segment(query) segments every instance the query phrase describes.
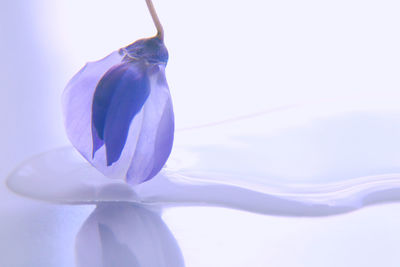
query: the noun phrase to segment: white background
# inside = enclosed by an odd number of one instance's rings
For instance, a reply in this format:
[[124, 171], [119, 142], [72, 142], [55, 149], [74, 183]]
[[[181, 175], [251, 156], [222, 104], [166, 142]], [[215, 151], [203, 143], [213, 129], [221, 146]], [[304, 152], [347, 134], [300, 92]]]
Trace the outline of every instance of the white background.
[[[396, 1], [341, 1], [226, 1], [200, 1], [156, 0], [155, 4], [165, 27], [165, 41], [170, 53], [167, 77], [173, 97], [178, 129], [279, 106], [322, 98], [327, 99], [350, 95], [362, 98], [379, 94], [387, 102], [399, 99], [400, 73], [400, 4]], [[60, 95], [69, 78], [87, 61], [96, 60], [140, 38], [155, 34], [144, 1], [135, 0], [96, 1], [92, 0], [18, 0], [10, 1], [0, 0], [0, 149], [0, 174], [2, 180], [21, 161], [37, 153], [68, 144], [63, 128], [60, 104]], [[188, 267], [260, 266], [400, 266], [400, 260], [395, 256], [399, 242], [400, 204], [389, 204], [367, 208], [350, 214], [326, 218], [291, 218], [264, 216], [237, 211], [214, 208], [181, 208], [166, 211], [164, 218], [179, 242]], [[8, 192], [2, 184], [0, 191], [0, 266], [10, 267], [19, 266], [73, 266], [73, 249], [74, 235], [92, 207], [63, 207], [22, 199]]]

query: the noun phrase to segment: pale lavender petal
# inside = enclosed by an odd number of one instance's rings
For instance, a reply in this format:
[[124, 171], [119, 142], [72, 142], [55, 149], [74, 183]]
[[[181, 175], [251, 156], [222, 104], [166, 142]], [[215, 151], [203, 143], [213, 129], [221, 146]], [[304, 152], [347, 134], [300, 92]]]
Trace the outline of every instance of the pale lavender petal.
[[92, 148], [91, 119], [91, 111], [94, 92], [97, 84], [104, 74], [106, 72], [113, 66], [120, 63], [123, 57], [116, 51], [101, 60], [87, 63], [70, 81], [67, 85], [62, 96], [64, 119], [65, 126], [67, 134], [71, 142], [74, 146], [86, 159], [91, 160]]
[[171, 98], [166, 80], [164, 67], [158, 66], [151, 77], [151, 86], [152, 90], [148, 99], [143, 109], [143, 122], [142, 127], [134, 155], [129, 169], [127, 175], [127, 181], [132, 184], [138, 184], [150, 179], [158, 173], [164, 165], [171, 151], [172, 147], [174, 132], [174, 114], [173, 114]]
[[126, 142], [126, 148], [121, 155], [120, 160], [111, 166], [107, 167], [107, 160], [104, 146], [99, 149], [94, 158], [92, 158], [93, 147], [91, 122], [92, 120], [92, 106], [95, 89], [98, 83], [105, 73], [112, 67], [121, 63], [123, 56], [118, 52], [114, 52], [102, 60], [88, 63], [81, 71], [72, 78], [65, 89], [63, 96], [63, 108], [65, 119], [65, 125], [68, 137], [73, 145], [94, 167], [105, 175], [112, 178], [124, 179], [134, 152], [142, 121], [143, 116], [139, 113], [133, 120], [128, 135], [128, 139]]
[[161, 218], [159, 214], [134, 204], [122, 203], [110, 203], [108, 204], [100, 204], [85, 222], [78, 234], [76, 240], [76, 251], [77, 267], [172, 267], [184, 267], [183, 258], [179, 246], [171, 233]]
[[147, 180], [151, 178], [157, 174], [161, 170], [168, 158], [171, 152], [173, 143], [174, 135], [174, 117], [171, 99], [169, 99], [166, 104], [163, 114], [158, 127], [156, 139], [155, 144], [154, 158], [153, 162], [154, 162], [152, 171], [146, 179]]

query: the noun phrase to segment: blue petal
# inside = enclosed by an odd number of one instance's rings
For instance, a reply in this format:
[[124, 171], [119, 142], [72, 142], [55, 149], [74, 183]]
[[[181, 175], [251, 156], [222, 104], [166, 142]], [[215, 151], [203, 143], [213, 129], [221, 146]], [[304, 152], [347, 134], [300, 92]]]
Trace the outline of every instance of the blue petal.
[[120, 64], [110, 69], [103, 77], [98, 84], [93, 98], [92, 117], [93, 155], [104, 143], [106, 148], [107, 166], [111, 165], [119, 159], [125, 144], [131, 122], [135, 116], [142, 108], [150, 93], [150, 82], [147, 73], [145, 64], [140, 61], [135, 62], [129, 62]]
[[120, 81], [121, 69], [121, 65], [117, 65], [109, 70], [99, 82], [96, 88], [93, 100], [92, 109], [92, 128], [93, 148], [93, 152], [92, 156], [93, 158], [95, 153], [104, 143], [104, 128], [106, 116], [111, 103], [112, 98], [116, 87]]

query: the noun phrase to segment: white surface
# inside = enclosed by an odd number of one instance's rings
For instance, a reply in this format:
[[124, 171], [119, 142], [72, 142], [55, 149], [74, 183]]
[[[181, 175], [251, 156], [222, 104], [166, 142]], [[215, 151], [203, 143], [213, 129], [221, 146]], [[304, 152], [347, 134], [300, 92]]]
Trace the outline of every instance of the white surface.
[[278, 267], [297, 266], [325, 266], [329, 267], [344, 266], [380, 266], [397, 267], [400, 263], [397, 244], [399, 242], [398, 227], [400, 220], [399, 214], [400, 210], [399, 205], [390, 204], [381, 206], [369, 207], [350, 214], [321, 218], [299, 218], [273, 217], [217, 208], [182, 208], [170, 210], [165, 213], [164, 218], [171, 229], [182, 249], [188, 267], [200, 267], [207, 266], [211, 267], [230, 266], [234, 267], [251, 266], [257, 267], [274, 266]]
[[177, 132], [175, 146], [166, 167], [152, 180], [134, 187], [121, 180], [107, 178], [94, 168], [72, 147], [56, 149], [31, 158], [19, 166], [8, 178], [7, 186], [20, 195], [51, 202], [71, 204], [84, 204], [108, 202], [127, 202], [144, 205], [178, 206], [195, 205], [220, 206], [273, 215], [302, 216], [324, 216], [348, 212], [373, 204], [400, 200], [400, 111], [385, 112], [369, 103], [360, 107], [353, 105], [346, 109], [342, 101], [332, 103], [310, 104], [305, 107], [295, 107], [271, 113], [265, 113], [243, 119], [195, 129]]
[[[171, 56], [167, 74], [173, 96], [178, 127], [182, 128], [255, 111], [316, 99], [339, 97], [343, 95], [374, 96], [379, 92], [382, 105], [399, 100], [400, 44], [398, 29], [400, 22], [398, 1], [282, 1], [276, 2], [254, 1], [170, 1], [156, 2], [166, 30], [166, 40]], [[60, 94], [69, 78], [87, 61], [100, 58], [119, 47], [153, 32], [149, 17], [143, 12], [144, 4], [140, 1], [49, 1], [2, 1], [0, 3], [0, 54], [3, 60], [0, 66], [0, 109], [1, 137], [0, 172], [3, 178], [20, 162], [34, 154], [67, 144], [61, 119]], [[346, 215], [316, 219], [272, 217], [214, 208], [190, 208], [170, 210], [163, 216], [180, 244], [187, 267], [240, 266], [399, 266], [397, 247], [400, 241], [398, 230], [400, 209], [398, 204], [371, 207]], [[73, 265], [73, 235], [93, 208], [61, 207], [22, 199], [6, 191], [3, 185], [1, 191], [0, 266], [21, 267], [36, 266], [45, 267]]]

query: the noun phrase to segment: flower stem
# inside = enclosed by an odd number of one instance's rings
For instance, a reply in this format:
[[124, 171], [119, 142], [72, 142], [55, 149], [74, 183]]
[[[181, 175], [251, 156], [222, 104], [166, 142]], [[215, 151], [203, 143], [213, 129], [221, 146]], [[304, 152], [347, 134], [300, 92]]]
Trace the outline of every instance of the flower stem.
[[163, 41], [164, 39], [164, 31], [158, 16], [156, 11], [152, 2], [152, 0], [146, 0], [146, 3], [152, 18], [154, 23], [157, 30], [157, 37], [161, 40]]

